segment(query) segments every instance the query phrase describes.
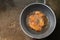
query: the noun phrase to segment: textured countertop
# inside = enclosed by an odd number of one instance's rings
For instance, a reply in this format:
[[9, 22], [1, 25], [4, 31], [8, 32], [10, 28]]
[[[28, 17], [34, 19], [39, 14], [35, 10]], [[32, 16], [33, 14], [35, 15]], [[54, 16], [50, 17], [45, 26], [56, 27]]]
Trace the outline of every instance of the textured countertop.
[[[35, 0], [29, 0], [31, 1], [27, 0], [23, 1], [25, 0], [12, 0], [14, 1], [10, 0], [12, 1], [8, 0], [4, 0], [6, 1], [0, 1], [0, 40], [35, 40], [31, 38], [24, 34], [21, 29], [19, 23], [19, 19], [20, 13], [24, 7], [30, 3], [35, 2]], [[58, 0], [59, 1], [55, 0], [51, 1], [53, 0], [47, 0], [47, 5], [51, 7], [54, 11], [57, 17], [58, 20], [60, 15], [59, 12], [60, 14], [59, 10], [60, 12], [60, 8], [58, 7], [60, 7], [59, 3], [60, 1]], [[53, 3], [53, 1], [54, 1], [54, 2]], [[11, 2], [11, 3], [10, 4], [10, 2]], [[3, 4], [2, 5], [2, 3], [3, 3]], [[42, 38], [42, 40], [43, 40], [43, 39]]]

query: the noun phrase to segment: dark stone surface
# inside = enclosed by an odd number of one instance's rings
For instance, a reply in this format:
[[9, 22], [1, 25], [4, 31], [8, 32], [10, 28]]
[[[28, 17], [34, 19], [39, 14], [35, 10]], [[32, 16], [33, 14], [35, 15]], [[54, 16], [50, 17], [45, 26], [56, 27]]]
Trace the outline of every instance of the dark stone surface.
[[60, 34], [60, 0], [47, 0], [47, 3], [46, 4], [51, 7], [54, 11], [56, 15], [57, 19], [57, 24], [55, 29], [53, 33], [49, 36], [43, 39], [33, 39], [25, 35], [22, 31], [19, 24], [19, 16], [22, 9], [27, 5], [31, 3], [35, 2], [35, 0], [0, 0], [0, 40], [60, 40], [60, 36], [59, 38]]

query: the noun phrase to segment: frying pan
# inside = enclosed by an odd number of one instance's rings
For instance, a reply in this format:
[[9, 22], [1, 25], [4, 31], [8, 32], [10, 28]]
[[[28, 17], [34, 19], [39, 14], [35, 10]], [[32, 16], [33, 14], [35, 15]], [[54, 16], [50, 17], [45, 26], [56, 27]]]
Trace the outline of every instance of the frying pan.
[[[46, 0], [40, 0], [44, 2], [42, 3], [37, 3], [39, 2], [33, 3], [32, 3], [26, 6], [22, 11], [20, 15], [19, 22], [20, 20], [20, 26], [23, 32], [30, 37], [33, 38], [39, 39], [44, 38], [48, 36], [54, 31], [56, 24], [56, 18], [55, 14], [51, 8], [45, 4], [46, 2]], [[29, 15], [30, 12], [36, 11], [37, 10], [42, 11], [46, 16], [48, 19], [48, 24], [41, 32], [37, 32], [29, 28], [26, 23], [26, 19], [27, 15]]]

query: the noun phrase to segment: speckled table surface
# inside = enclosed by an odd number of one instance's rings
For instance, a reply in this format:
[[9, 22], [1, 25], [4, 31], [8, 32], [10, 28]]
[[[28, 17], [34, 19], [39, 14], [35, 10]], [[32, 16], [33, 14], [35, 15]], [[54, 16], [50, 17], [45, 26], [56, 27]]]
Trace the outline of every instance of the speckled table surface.
[[[35, 0], [30, 0], [30, 1], [29, 0], [25, 0], [25, 1], [24, 0], [20, 0], [20, 1], [19, 0], [13, 0], [13, 1], [12, 0], [11, 1], [9, 0], [7, 1], [7, 0], [4, 1], [0, 1], [0, 40], [36, 40], [29, 37], [22, 32], [21, 28], [20, 28], [20, 25], [19, 25], [19, 15], [20, 15], [20, 13], [25, 6], [28, 5], [29, 3], [35, 2]], [[60, 12], [59, 11], [60, 11], [60, 8], [59, 9], [60, 5], [59, 5], [60, 0], [57, 1], [57, 0], [53, 0], [53, 1], [52, 0], [47, 0], [47, 3], [46, 3], [47, 5], [50, 6], [54, 11], [56, 13], [57, 19], [59, 19], [60, 14], [59, 14]], [[2, 4], [2, 2], [4, 3]], [[12, 2], [11, 4], [10, 2]], [[53, 1], [55, 1], [53, 2]], [[27, 4], [25, 5], [25, 4]], [[28, 2], [29, 1], [29, 2]], [[43, 40], [43, 39], [42, 40]]]

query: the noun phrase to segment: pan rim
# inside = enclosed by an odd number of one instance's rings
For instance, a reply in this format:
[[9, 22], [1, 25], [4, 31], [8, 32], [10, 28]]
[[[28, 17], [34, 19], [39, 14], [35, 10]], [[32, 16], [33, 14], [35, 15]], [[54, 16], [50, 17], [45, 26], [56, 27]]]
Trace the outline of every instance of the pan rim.
[[[52, 9], [48, 6], [42, 3], [32, 3], [28, 5], [27, 5], [22, 11], [20, 15], [19, 21], [22, 31], [27, 35], [32, 38], [36, 38], [39, 39], [44, 38], [50, 35], [54, 30], [56, 26], [56, 18], [55, 14]], [[26, 8], [32, 5], [34, 5], [35, 4], [40, 4], [45, 6], [50, 9], [53, 14], [55, 21], [55, 23], [53, 29], [48, 35], [44, 35], [43, 37], [34, 37], [30, 35], [27, 33], [26, 32], [23, 28], [21, 22], [21, 18], [22, 14]]]

